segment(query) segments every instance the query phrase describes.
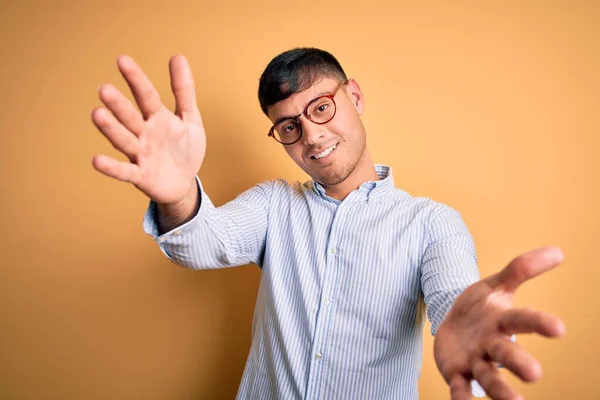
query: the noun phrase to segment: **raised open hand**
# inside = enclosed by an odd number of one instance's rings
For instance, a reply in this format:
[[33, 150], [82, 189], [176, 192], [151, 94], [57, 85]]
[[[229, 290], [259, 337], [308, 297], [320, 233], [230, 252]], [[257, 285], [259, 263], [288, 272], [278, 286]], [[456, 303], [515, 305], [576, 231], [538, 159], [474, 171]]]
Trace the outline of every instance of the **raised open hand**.
[[131, 183], [153, 200], [160, 204], [173, 204], [181, 201], [195, 186], [194, 178], [202, 164], [206, 149], [206, 139], [200, 113], [197, 107], [194, 80], [186, 58], [180, 55], [172, 57], [169, 64], [172, 90], [176, 100], [176, 111], [171, 113], [162, 103], [158, 93], [149, 79], [130, 56], [119, 56], [117, 63], [120, 71], [131, 89], [139, 110], [120, 92], [111, 84], [102, 85], [99, 90], [99, 97], [106, 107], [95, 108], [92, 113], [93, 122], [115, 148], [127, 156], [130, 162], [121, 162], [105, 155], [96, 155], [92, 161], [94, 168], [100, 172], [113, 178]]

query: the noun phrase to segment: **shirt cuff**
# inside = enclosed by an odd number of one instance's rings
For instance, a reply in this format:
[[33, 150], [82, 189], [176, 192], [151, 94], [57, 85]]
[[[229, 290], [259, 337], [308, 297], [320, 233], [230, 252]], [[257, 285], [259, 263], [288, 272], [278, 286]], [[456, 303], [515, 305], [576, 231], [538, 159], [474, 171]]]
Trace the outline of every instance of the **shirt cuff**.
[[204, 211], [210, 202], [203, 194], [203, 187], [197, 175], [195, 178], [197, 185], [200, 202], [200, 206], [196, 214], [187, 222], [161, 235], [159, 232], [159, 227], [157, 215], [157, 204], [152, 200], [150, 200], [143, 219], [143, 226], [144, 232], [152, 237], [159, 246], [163, 253], [169, 258], [172, 256], [168, 253], [166, 246], [170, 241], [188, 232], [195, 227], [202, 218]]

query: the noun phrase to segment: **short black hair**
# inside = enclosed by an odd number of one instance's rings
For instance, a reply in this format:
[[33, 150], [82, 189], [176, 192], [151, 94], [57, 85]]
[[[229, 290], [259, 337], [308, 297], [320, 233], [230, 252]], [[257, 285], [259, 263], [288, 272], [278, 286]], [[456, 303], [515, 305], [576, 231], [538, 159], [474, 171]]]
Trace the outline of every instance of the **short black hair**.
[[330, 52], [312, 47], [299, 47], [284, 52], [272, 59], [260, 77], [258, 94], [261, 110], [268, 116], [268, 107], [310, 87], [318, 80], [327, 77], [334, 77], [343, 82], [347, 82], [347, 77], [342, 67], [336, 58]]

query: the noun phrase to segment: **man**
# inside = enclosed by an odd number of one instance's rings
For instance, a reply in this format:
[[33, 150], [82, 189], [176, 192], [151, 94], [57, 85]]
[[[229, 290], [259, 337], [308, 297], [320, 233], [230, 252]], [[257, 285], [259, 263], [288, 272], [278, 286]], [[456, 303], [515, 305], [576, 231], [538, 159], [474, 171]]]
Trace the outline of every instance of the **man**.
[[201, 166], [206, 148], [205, 134], [196, 102], [192, 73], [185, 58], [177, 55], [170, 60], [171, 82], [177, 105], [174, 114], [165, 108], [150, 81], [130, 57], [119, 57], [118, 67], [132, 90], [140, 112], [111, 85], [103, 85], [98, 93], [106, 108], [95, 109], [92, 116], [97, 127], [131, 162], [120, 162], [105, 156], [93, 157], [95, 169], [118, 180], [130, 182], [151, 199], [143, 227], [156, 239], [165, 255], [176, 263], [193, 269], [226, 267], [254, 263], [262, 268], [252, 330], [253, 340], [237, 398], [244, 399], [416, 399], [422, 356], [423, 301], [433, 326], [435, 362], [450, 389], [452, 399], [471, 398], [471, 380], [476, 380], [492, 399], [518, 399], [496, 368], [501, 364], [525, 381], [536, 381], [541, 375], [539, 363], [509, 338], [514, 334], [534, 332], [549, 337], [562, 336], [565, 327], [558, 318], [536, 311], [511, 308], [512, 295], [521, 283], [561, 263], [561, 250], [551, 247], [534, 250], [515, 259], [504, 270], [479, 282], [473, 241], [458, 212], [431, 199], [415, 198], [394, 186], [390, 167], [374, 165], [366, 145], [366, 134], [360, 117], [365, 102], [357, 81], [347, 78], [339, 62], [328, 52], [312, 48], [297, 48], [280, 54], [268, 64], [259, 81], [260, 107], [274, 125], [267, 134], [281, 144], [290, 157], [313, 179], [303, 184], [277, 180], [258, 184], [222, 207], [214, 207], [196, 175]]

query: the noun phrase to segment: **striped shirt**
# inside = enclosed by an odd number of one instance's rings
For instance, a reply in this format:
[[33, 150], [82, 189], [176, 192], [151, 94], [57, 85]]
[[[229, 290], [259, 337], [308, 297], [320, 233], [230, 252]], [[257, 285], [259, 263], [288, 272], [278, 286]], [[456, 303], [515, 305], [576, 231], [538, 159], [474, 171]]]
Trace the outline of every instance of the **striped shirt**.
[[219, 207], [213, 205], [197, 179], [201, 200], [201, 207], [194, 219], [171, 231], [159, 236], [155, 205], [151, 200], [144, 219], [144, 231], [155, 238], [163, 253], [174, 263], [193, 269], [221, 268], [255, 263], [262, 269], [252, 326], [252, 343], [236, 399], [418, 399], [418, 379], [422, 363], [422, 338], [426, 310], [434, 334], [455, 299], [465, 288], [479, 279], [473, 240], [459, 213], [450, 207], [427, 198], [415, 198], [395, 187], [391, 169], [382, 165], [374, 165], [381, 180], [366, 182], [341, 201], [329, 197], [322, 186], [314, 181], [289, 183], [283, 180], [266, 181], [247, 190], [231, 201]]

